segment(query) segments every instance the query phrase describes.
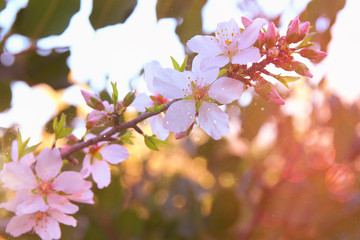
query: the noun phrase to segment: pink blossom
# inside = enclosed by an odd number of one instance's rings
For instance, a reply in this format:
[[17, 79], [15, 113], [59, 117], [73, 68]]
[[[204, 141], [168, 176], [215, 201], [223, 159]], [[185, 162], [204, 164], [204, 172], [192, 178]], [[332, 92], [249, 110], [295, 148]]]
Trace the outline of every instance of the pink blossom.
[[229, 62], [236, 64], [246, 64], [250, 62], [257, 62], [261, 56], [258, 48], [251, 47], [257, 39], [261, 28], [266, 24], [266, 20], [259, 18], [253, 21], [249, 26], [248, 25], [242, 33], [234, 19], [229, 20], [231, 21], [219, 23], [215, 32], [215, 36], [202, 36], [198, 35], [190, 39], [187, 43], [188, 47], [194, 52], [207, 57], [212, 57], [208, 60], [209, 64], [221, 67], [225, 65]]
[[57, 209], [65, 213], [71, 214], [78, 211], [78, 207], [69, 201], [67, 196], [82, 190], [83, 187], [86, 186], [86, 182], [82, 177], [80, 173], [72, 171], [66, 171], [59, 173], [62, 166], [62, 160], [58, 149], [51, 149], [45, 148], [36, 158], [36, 163], [34, 168], [35, 174], [30, 167], [18, 162], [12, 162], [5, 164], [3, 169], [0, 174], [0, 179], [6, 187], [17, 192], [15, 198], [10, 200], [6, 203], [1, 204], [1, 207], [3, 207], [18, 214], [27, 214], [39, 211], [46, 211], [49, 207]]
[[82, 94], [85, 101], [88, 106], [94, 109], [100, 110], [104, 110], [105, 108], [104, 104], [103, 103], [100, 98], [96, 95], [83, 90], [81, 90], [81, 94]]
[[60, 239], [61, 233], [59, 222], [68, 225], [75, 227], [77, 223], [74, 218], [65, 214], [59, 210], [50, 208], [43, 212], [39, 211], [33, 213], [20, 215], [15, 216], [11, 218], [6, 228], [6, 232], [10, 234], [15, 237], [17, 237], [29, 231], [34, 230], [36, 234], [40, 236], [41, 239], [47, 240], [56, 239]]
[[[123, 146], [116, 144], [112, 144], [108, 145], [103, 143], [99, 143], [94, 145], [93, 145], [85, 150], [86, 154], [84, 158], [81, 173], [85, 178], [91, 174], [94, 181], [96, 182], [99, 189], [106, 187], [110, 184], [111, 180], [111, 174], [109, 164], [117, 164], [129, 158], [129, 153], [127, 149]], [[89, 139], [95, 135], [88, 134], [86, 139]]]
[[268, 101], [276, 104], [283, 105], [285, 104], [285, 101], [281, 98], [276, 89], [274, 85], [267, 81], [263, 80], [262, 81], [258, 81], [254, 88], [256, 92], [266, 100]]
[[222, 111], [214, 101], [215, 100], [221, 104], [226, 104], [230, 103], [241, 96], [243, 89], [243, 84], [235, 79], [224, 77], [217, 79], [219, 73], [219, 69], [214, 69], [203, 72], [199, 60], [198, 56], [194, 58], [192, 71], [179, 72], [171, 69], [165, 69], [168, 73], [169, 78], [154, 78], [154, 87], [165, 97], [173, 99], [182, 98], [182, 100], [176, 102], [171, 105], [167, 111], [164, 118], [164, 127], [175, 133], [179, 133], [187, 131], [190, 126], [194, 123], [196, 116], [198, 116], [198, 123], [202, 129], [215, 139], [220, 139], [222, 135], [227, 134], [229, 130], [228, 119], [228, 115]]
[[18, 142], [19, 141], [15, 140], [12, 142], [11, 151], [11, 156], [12, 160], [16, 162], [20, 162], [28, 166], [31, 166], [35, 161], [34, 154], [31, 152], [21, 157], [21, 159], [18, 158], [19, 156]]

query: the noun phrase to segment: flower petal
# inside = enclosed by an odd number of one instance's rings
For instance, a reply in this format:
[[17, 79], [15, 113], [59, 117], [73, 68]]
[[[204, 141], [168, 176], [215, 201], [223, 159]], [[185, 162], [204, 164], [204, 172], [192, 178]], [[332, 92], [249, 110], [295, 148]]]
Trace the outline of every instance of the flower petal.
[[254, 44], [258, 37], [259, 33], [261, 29], [267, 22], [265, 19], [261, 18], [257, 18], [247, 27], [245, 29], [240, 36], [239, 39], [238, 49], [240, 50], [245, 49], [249, 47]]
[[209, 96], [210, 97], [216, 100], [222, 104], [227, 104], [232, 102], [240, 97], [243, 91], [243, 84], [239, 81], [232, 78], [224, 77], [222, 77], [215, 81], [211, 86], [208, 92]]
[[81, 189], [84, 183], [84, 181], [83, 177], [79, 172], [71, 171], [64, 171], [54, 179], [53, 185], [53, 189], [64, 192], [64, 193], [71, 194]]
[[90, 163], [91, 157], [90, 155], [86, 154], [83, 161], [82, 168], [80, 172], [80, 173], [83, 178], [87, 178], [90, 174], [92, 170], [92, 167]]
[[40, 211], [45, 211], [49, 208], [48, 207], [41, 195], [36, 194], [36, 195], [29, 192], [28, 196], [25, 201], [18, 205], [16, 209], [16, 215], [33, 213]]
[[112, 145], [107, 145], [100, 149], [99, 151], [104, 160], [112, 164], [117, 164], [129, 158], [129, 153], [126, 147], [116, 144], [110, 144]]
[[178, 71], [173, 69], [164, 69], [158, 73], [154, 78], [153, 85], [156, 91], [162, 95], [164, 97], [170, 99], [180, 98], [184, 97], [184, 91], [181, 89], [185, 89], [187, 86], [188, 82], [184, 74], [184, 73]]
[[147, 94], [143, 93], [138, 95], [137, 95], [131, 105], [132, 106], [136, 108], [139, 112], [144, 112], [147, 110], [144, 108], [148, 108], [152, 106], [152, 102], [153, 102]]
[[164, 140], [168, 137], [169, 133], [169, 130], [164, 128], [163, 123], [163, 114], [159, 114], [154, 116], [153, 116], [149, 118], [149, 123], [152, 129], [152, 133], [156, 135], [160, 140]]
[[87, 183], [91, 184], [88, 187], [84, 185], [84, 188], [79, 191], [67, 196], [68, 199], [73, 201], [90, 204], [94, 204], [94, 203], [93, 199], [94, 195], [90, 188], [91, 188], [92, 184], [91, 183], [86, 181], [86, 183]]
[[13, 190], [28, 189], [32, 189], [36, 187], [37, 186], [37, 182], [32, 170], [27, 166], [18, 162], [10, 162], [6, 164], [5, 164], [3, 169], [0, 173], [0, 179], [4, 184], [4, 186]]
[[205, 56], [216, 56], [222, 53], [222, 51], [218, 46], [216, 42], [215, 37], [207, 36], [196, 35], [187, 42], [187, 46], [189, 47], [192, 52], [198, 53]]
[[71, 216], [66, 215], [66, 214], [61, 211], [57, 209], [50, 209], [47, 211], [51, 216], [51, 217], [55, 219], [57, 221], [66, 225], [70, 225], [71, 226], [76, 227], [77, 223], [76, 219]]
[[186, 131], [191, 125], [194, 121], [195, 119], [195, 115], [196, 111], [195, 104], [193, 101], [185, 100], [180, 100], [180, 101], [173, 103], [169, 108], [166, 113], [164, 118], [163, 123], [164, 128], [168, 129], [172, 132], [176, 133]]
[[31, 218], [31, 214], [24, 214], [26, 215], [21, 215], [12, 217], [6, 227], [6, 232], [10, 234], [14, 237], [17, 237], [31, 230], [35, 225], [35, 221]]
[[160, 70], [161, 72], [162, 68], [159, 62], [157, 61], [152, 61], [144, 65], [144, 79], [147, 85], [148, 90], [155, 95], [157, 92], [153, 86], [153, 82], [155, 75], [157, 75]]
[[58, 195], [59, 194], [51, 194], [47, 196], [47, 201], [50, 207], [53, 208], [57, 209], [65, 213], [70, 214], [76, 213], [79, 209], [80, 208], [76, 205], [70, 202], [66, 197]]
[[110, 184], [111, 180], [111, 176], [110, 169], [108, 163], [104, 161], [100, 161], [96, 159], [95, 158], [92, 167], [92, 176], [94, 180], [97, 184], [97, 187], [100, 189], [106, 187]]
[[199, 124], [202, 129], [210, 136], [214, 139], [216, 140], [220, 139], [222, 135], [226, 135], [229, 131], [228, 115], [221, 110], [215, 103], [203, 102], [199, 110]]
[[206, 69], [206, 72], [202, 67], [202, 61], [207, 58], [200, 55], [198, 55], [194, 58], [192, 68], [192, 72], [195, 76], [197, 79], [197, 84], [201, 85], [206, 84], [210, 84], [216, 80], [219, 74], [219, 68], [215, 67]]
[[30, 190], [26, 189], [22, 189], [22, 190], [17, 191], [15, 196], [14, 198], [9, 200], [6, 202], [0, 204], [0, 208], [4, 208], [9, 211], [14, 212], [15, 212], [19, 204], [26, 201], [30, 193]]
[[39, 235], [41, 239], [58, 239], [61, 237], [61, 233], [59, 224], [54, 218], [50, 217], [49, 217], [44, 214], [42, 217], [41, 221], [38, 220], [36, 223], [37, 223], [34, 227], [35, 233]]
[[240, 51], [235, 55], [234, 55], [232, 59], [232, 63], [237, 64], [246, 64], [252, 62], [257, 62], [260, 60], [261, 56], [258, 48], [254, 47], [251, 47]]
[[37, 175], [43, 180], [49, 180], [55, 177], [59, 172], [62, 166], [62, 159], [59, 151], [56, 147], [52, 149], [46, 148], [37, 156], [37, 161], [35, 167]]

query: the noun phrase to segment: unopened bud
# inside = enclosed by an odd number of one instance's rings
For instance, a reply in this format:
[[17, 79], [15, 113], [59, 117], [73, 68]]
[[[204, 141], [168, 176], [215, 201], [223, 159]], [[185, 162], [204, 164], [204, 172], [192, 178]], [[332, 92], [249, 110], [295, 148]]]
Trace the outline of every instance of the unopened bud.
[[258, 38], [255, 44], [255, 46], [259, 48], [260, 49], [262, 48], [266, 41], [266, 37], [265, 33], [261, 32], [260, 32], [258, 36]]
[[311, 78], [313, 77], [312, 73], [309, 70], [307, 66], [303, 63], [296, 61], [295, 61], [291, 63], [291, 65], [294, 71], [300, 75], [305, 76]]
[[274, 47], [276, 45], [277, 39], [277, 30], [274, 23], [272, 22], [269, 23], [268, 28], [266, 34], [266, 44], [268, 49]]
[[135, 97], [135, 91], [132, 91], [128, 93], [124, 98], [122, 102], [123, 107], [127, 107], [130, 106], [133, 101], [134, 101]]
[[305, 22], [301, 24], [300, 23], [299, 29], [300, 27], [300, 32], [298, 40], [299, 41], [303, 40], [308, 34], [310, 27], [310, 22], [308, 21], [306, 22]]
[[270, 49], [267, 51], [267, 56], [271, 58], [276, 58], [278, 55], [280, 51], [279, 50], [277, 47], [274, 47]]
[[300, 32], [300, 28], [299, 26], [300, 22], [298, 17], [295, 17], [294, 20], [291, 21], [287, 31], [286, 37], [286, 41], [289, 43], [295, 43], [299, 41]]
[[105, 123], [105, 122], [109, 120], [109, 118], [107, 112], [103, 111], [93, 110], [94, 111], [90, 112], [87, 118], [86, 123], [86, 127], [89, 131], [90, 130]]
[[306, 48], [301, 49], [300, 54], [303, 57], [307, 58], [311, 60], [316, 60], [321, 59], [327, 56], [327, 53], [322, 51], [320, 51], [314, 48], [310, 47]]
[[255, 91], [262, 97], [267, 101], [277, 104], [282, 105], [286, 104], [285, 103], [285, 101], [281, 98], [276, 89], [274, 85], [269, 82], [265, 80], [261, 80], [260, 82], [259, 80], [255, 86]]
[[96, 95], [83, 90], [81, 90], [81, 94], [82, 94], [85, 101], [88, 106], [94, 109], [99, 110], [104, 110], [105, 108], [105, 107], [100, 98]]

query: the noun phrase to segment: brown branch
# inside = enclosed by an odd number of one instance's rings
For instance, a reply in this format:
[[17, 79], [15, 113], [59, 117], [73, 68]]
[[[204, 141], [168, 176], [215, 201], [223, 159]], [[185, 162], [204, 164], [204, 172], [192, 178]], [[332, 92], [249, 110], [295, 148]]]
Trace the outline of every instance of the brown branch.
[[143, 121], [148, 118], [156, 115], [167, 110], [170, 106], [172, 104], [177, 101], [182, 100], [180, 99], [175, 99], [165, 104], [164, 106], [161, 110], [154, 112], [147, 112], [143, 113], [137, 117], [129, 121], [124, 123], [120, 123], [120, 124], [113, 127], [104, 133], [88, 140], [79, 142], [75, 144], [61, 154], [62, 159], [68, 159], [70, 155], [83, 149], [99, 142], [104, 141], [111, 140], [113, 135], [122, 131], [129, 128], [133, 128], [135, 129], [137, 128], [136, 124]]

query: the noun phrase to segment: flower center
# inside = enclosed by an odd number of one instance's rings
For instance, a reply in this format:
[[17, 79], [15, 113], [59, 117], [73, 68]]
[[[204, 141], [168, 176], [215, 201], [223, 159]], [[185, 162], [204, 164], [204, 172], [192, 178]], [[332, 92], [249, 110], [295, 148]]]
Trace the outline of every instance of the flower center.
[[210, 86], [207, 84], [199, 83], [198, 79], [191, 81], [190, 77], [188, 77], [188, 80], [190, 80], [190, 83], [188, 84], [188, 88], [184, 89], [181, 89], [185, 92], [184, 97], [197, 101], [202, 101], [206, 98], [208, 97], [208, 91]]
[[54, 192], [52, 188], [53, 188], [53, 187], [50, 181], [46, 180], [42, 182], [41, 181], [39, 185], [38, 186], [39, 194], [42, 195], [48, 195], [53, 192]]
[[96, 155], [101, 147], [96, 144], [94, 146], [93, 144], [90, 148], [89, 146], [89, 153], [92, 155]]

